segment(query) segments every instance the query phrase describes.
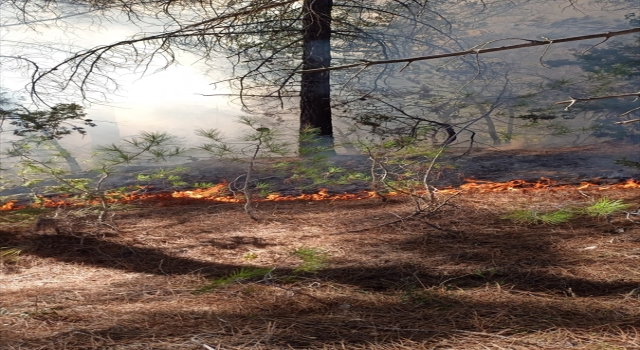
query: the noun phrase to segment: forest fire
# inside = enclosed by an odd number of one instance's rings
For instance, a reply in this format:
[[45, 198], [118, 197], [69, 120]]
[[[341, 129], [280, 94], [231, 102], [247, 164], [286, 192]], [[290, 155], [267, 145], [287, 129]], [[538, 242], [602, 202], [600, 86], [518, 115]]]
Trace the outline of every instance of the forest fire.
[[[435, 191], [440, 194], [454, 194], [462, 192], [473, 193], [502, 192], [524, 192], [540, 190], [551, 190], [555, 191], [568, 190], [589, 190], [630, 189], [640, 189], [640, 181], [630, 179], [623, 183], [609, 184], [602, 184], [595, 182], [582, 182], [578, 184], [561, 184], [549, 179], [543, 178], [537, 181], [514, 180], [506, 182], [496, 182], [466, 179], [467, 182], [457, 187], [448, 187]], [[106, 202], [126, 204], [127, 203], [154, 202], [161, 206], [183, 204], [205, 201], [223, 203], [245, 203], [244, 197], [235, 195], [228, 190], [228, 183], [221, 183], [210, 188], [168, 192], [147, 192], [148, 188], [142, 188], [142, 191], [135, 191], [127, 194], [115, 193], [106, 195]], [[262, 198], [258, 197], [252, 200], [256, 202], [277, 201], [322, 201], [345, 200], [357, 200], [380, 197], [375, 191], [362, 191], [355, 193], [332, 194], [326, 189], [320, 189], [317, 193], [294, 195], [281, 195], [277, 193], [270, 194]], [[39, 203], [29, 204], [21, 204], [14, 200], [9, 201], [0, 207], [0, 211], [6, 211], [27, 208], [55, 207], [64, 206], [80, 206], [88, 204], [100, 204], [97, 200], [88, 202], [63, 196], [48, 198], [39, 198]], [[398, 196], [403, 194], [393, 192], [385, 194], [391, 196]]]
[[521, 180], [513, 180], [506, 182], [496, 182], [466, 179], [466, 183], [456, 188], [447, 188], [438, 192], [447, 193], [460, 191], [471, 192], [494, 192], [517, 191], [540, 190], [597, 190], [620, 189], [640, 189], [640, 181], [630, 179], [623, 183], [609, 184], [603, 184], [596, 182], [582, 182], [579, 184], [560, 184], [557, 182], [546, 178], [542, 178], [536, 182]]

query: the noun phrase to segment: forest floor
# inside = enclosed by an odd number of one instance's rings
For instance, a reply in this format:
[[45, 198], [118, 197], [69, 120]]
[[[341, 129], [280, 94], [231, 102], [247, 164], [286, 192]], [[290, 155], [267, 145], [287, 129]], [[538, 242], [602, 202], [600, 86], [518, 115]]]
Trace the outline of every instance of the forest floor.
[[[263, 202], [257, 208], [258, 221], [249, 220], [240, 204], [196, 202], [172, 206], [150, 202], [130, 203], [117, 210], [112, 220], [119, 232], [105, 226], [98, 234], [82, 237], [55, 233], [51, 226], [34, 233], [34, 209], [0, 212], [0, 246], [6, 254], [0, 263], [0, 349], [554, 349], [639, 349], [640, 341], [640, 189], [583, 190], [550, 188], [489, 193], [464, 192], [445, 202], [449, 195], [441, 194], [438, 199], [442, 205], [434, 212], [411, 216], [415, 207], [409, 198], [319, 201]], [[520, 223], [504, 218], [515, 209], [547, 210], [583, 208], [604, 197], [630, 204], [628, 212], [619, 212], [607, 218], [580, 215], [562, 224]]]

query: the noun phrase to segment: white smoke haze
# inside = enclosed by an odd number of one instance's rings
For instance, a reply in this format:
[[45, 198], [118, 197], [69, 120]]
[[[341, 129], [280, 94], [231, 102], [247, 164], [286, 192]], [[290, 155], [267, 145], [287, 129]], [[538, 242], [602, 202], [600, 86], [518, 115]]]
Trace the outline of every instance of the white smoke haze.
[[[340, 145], [371, 129], [360, 122], [360, 133], [353, 133], [353, 119], [417, 117], [450, 125], [458, 132], [470, 121], [489, 112], [487, 117], [468, 127], [458, 135], [456, 142], [462, 147], [468, 144], [473, 130], [475, 145], [513, 148], [584, 144], [614, 137], [622, 132], [620, 127], [598, 134], [595, 128], [607, 124], [629, 105], [629, 100], [614, 100], [585, 109], [576, 107], [568, 112], [553, 104], [575, 93], [581, 95], [592, 93], [588, 87], [600, 83], [585, 78], [584, 65], [575, 64], [576, 54], [596, 44], [597, 40], [576, 43], [539, 47], [479, 56], [413, 63], [401, 71], [402, 64], [372, 67], [357, 75], [355, 70], [335, 71], [331, 74], [336, 136]], [[575, 2], [563, 1], [523, 1], [429, 1], [419, 13], [423, 26], [401, 18], [386, 18], [377, 14], [376, 21], [388, 21], [388, 27], [377, 29], [385, 40], [386, 56], [374, 40], [365, 47], [334, 39], [333, 64], [353, 63], [361, 59], [397, 58], [455, 52], [496, 40], [490, 47], [519, 43], [516, 38], [541, 40], [629, 28], [629, 15], [638, 9], [632, 2], [595, 0]], [[212, 84], [231, 75], [231, 67], [222, 56], [202, 60], [194, 53], [174, 50], [179, 64], [163, 69], [165, 61], [161, 59], [152, 62], [142, 77], [143, 67], [133, 69], [129, 66], [111, 68], [92, 97], [96, 102], [88, 105], [87, 112], [100, 126], [90, 129], [89, 137], [69, 136], [60, 142], [63, 146], [86, 155], [98, 144], [114, 142], [144, 130], [153, 131], [164, 130], [184, 139], [186, 144], [199, 143], [192, 131], [199, 128], [217, 128], [233, 139], [243, 132], [234, 119], [245, 112], [235, 99], [226, 95], [236, 93], [226, 83]], [[115, 8], [107, 18], [85, 13], [53, 21], [35, 22], [27, 26], [19, 25], [9, 7], [2, 5], [2, 25], [3, 55], [28, 56], [44, 68], [50, 67], [78, 49], [108, 44], [144, 33], [152, 33], [171, 28], [175, 24], [160, 21], [151, 13], [132, 24]], [[293, 139], [296, 130], [298, 99], [294, 97], [280, 101], [253, 100], [253, 112], [267, 124], [281, 126]], [[2, 67], [2, 90], [12, 92], [21, 91], [30, 78], [24, 66], [18, 67], [5, 60]], [[607, 90], [600, 93], [638, 89], [637, 80], [607, 82]], [[633, 44], [634, 35], [609, 40], [595, 49], [608, 48], [621, 43]], [[390, 129], [406, 128], [408, 123], [368, 121]], [[71, 93], [52, 97], [64, 102], [76, 101], [80, 98]], [[342, 9], [336, 5], [334, 25], [339, 28]], [[56, 8], [59, 13], [69, 13], [69, 6], [62, 3]], [[337, 146], [338, 153], [353, 153], [354, 148]], [[277, 57], [291, 64], [299, 61], [298, 57]], [[448, 135], [441, 130], [435, 137], [444, 142]], [[371, 13], [363, 12], [361, 20], [374, 20]], [[182, 16], [196, 20], [195, 14], [184, 11]], [[98, 94], [100, 89], [114, 92], [105, 96]], [[375, 3], [382, 6], [388, 2], [380, 0]], [[81, 8], [73, 7], [73, 11], [82, 13]], [[123, 57], [114, 56], [115, 64]], [[638, 131], [628, 128], [631, 136]], [[351, 10], [352, 19], [359, 17]], [[282, 122], [276, 125], [274, 116]]]

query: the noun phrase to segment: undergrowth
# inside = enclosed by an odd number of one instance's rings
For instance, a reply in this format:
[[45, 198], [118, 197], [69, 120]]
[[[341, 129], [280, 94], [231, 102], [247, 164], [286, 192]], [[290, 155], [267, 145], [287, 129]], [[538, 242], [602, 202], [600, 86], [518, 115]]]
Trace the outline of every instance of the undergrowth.
[[325, 252], [316, 248], [298, 248], [290, 254], [301, 259], [303, 263], [295, 269], [294, 272], [301, 272], [314, 273], [319, 271], [326, 267], [328, 263], [328, 254]]
[[[196, 291], [197, 294], [208, 292], [220, 287], [224, 287], [235, 283], [250, 282], [257, 282], [260, 280], [274, 279], [273, 273], [277, 267], [243, 267], [234, 271], [226, 276], [214, 279], [210, 282]], [[328, 253], [318, 248], [304, 247], [293, 250], [290, 254], [290, 256], [296, 257], [303, 261], [291, 273], [277, 276], [278, 280], [285, 281], [291, 281], [296, 280], [296, 275], [303, 273], [317, 273], [328, 266]], [[246, 255], [242, 258], [246, 260], [252, 260], [255, 255]]]
[[20, 256], [22, 253], [22, 249], [14, 247], [0, 247], [0, 264], [7, 263], [13, 263], [17, 262], [20, 258]]
[[503, 217], [503, 218], [511, 220], [519, 224], [541, 224], [539, 223], [554, 225], [567, 222], [575, 216], [571, 211], [561, 210], [550, 212], [540, 212], [532, 210], [517, 210]]
[[587, 207], [583, 210], [586, 215], [594, 217], [606, 217], [613, 214], [620, 212], [628, 208], [631, 205], [624, 204], [622, 200], [611, 200], [607, 198], [602, 198], [591, 205]]
[[224, 277], [218, 278], [213, 280], [208, 284], [197, 290], [196, 293], [202, 293], [210, 291], [216, 288], [226, 286], [235, 283], [242, 282], [259, 279], [262, 279], [269, 274], [275, 269], [271, 268], [250, 267], [243, 267], [235, 271]]
[[591, 217], [607, 217], [625, 210], [631, 206], [625, 203], [621, 200], [612, 200], [605, 197], [585, 207], [572, 208], [568, 207], [553, 211], [539, 211], [531, 209], [523, 209], [515, 210], [501, 217], [507, 219], [519, 224], [530, 225], [542, 224], [555, 225], [566, 223], [577, 217], [585, 215]]

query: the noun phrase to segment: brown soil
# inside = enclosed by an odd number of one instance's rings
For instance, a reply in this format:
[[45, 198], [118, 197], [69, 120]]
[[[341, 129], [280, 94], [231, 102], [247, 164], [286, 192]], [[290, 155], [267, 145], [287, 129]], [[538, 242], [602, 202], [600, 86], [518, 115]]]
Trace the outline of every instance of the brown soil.
[[[4, 258], [0, 272], [0, 349], [636, 349], [640, 348], [640, 216], [640, 191], [634, 190], [581, 191], [552, 189], [501, 193], [465, 193], [452, 198], [434, 213], [410, 216], [414, 209], [409, 198], [395, 198], [384, 203], [378, 200], [258, 203], [259, 222], [250, 221], [239, 204], [196, 204], [165, 207], [142, 203], [118, 211], [113, 220], [120, 230], [116, 233], [106, 226], [84, 237], [53, 233], [51, 228], [33, 233], [34, 217], [25, 212], [0, 212], [0, 247], [20, 248], [18, 259]], [[515, 208], [548, 209], [586, 205], [604, 196], [626, 201], [634, 212], [614, 214], [610, 219], [582, 216], [560, 225], [520, 224], [501, 218]], [[301, 247], [326, 252], [326, 262], [313, 272], [296, 271], [304, 262], [291, 252]], [[220, 282], [243, 267], [265, 267], [273, 270], [250, 280]]]

